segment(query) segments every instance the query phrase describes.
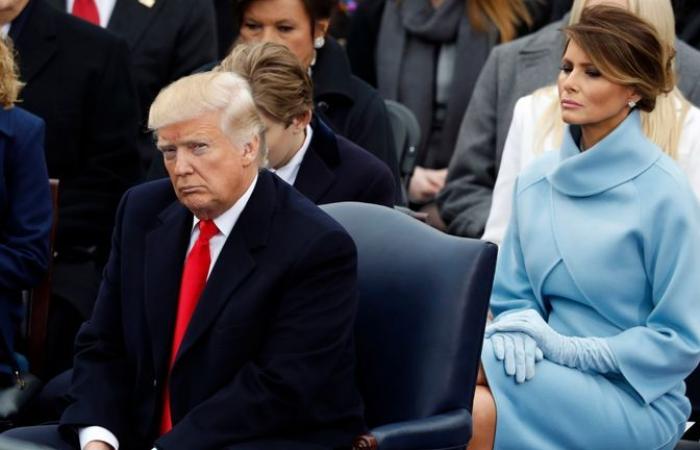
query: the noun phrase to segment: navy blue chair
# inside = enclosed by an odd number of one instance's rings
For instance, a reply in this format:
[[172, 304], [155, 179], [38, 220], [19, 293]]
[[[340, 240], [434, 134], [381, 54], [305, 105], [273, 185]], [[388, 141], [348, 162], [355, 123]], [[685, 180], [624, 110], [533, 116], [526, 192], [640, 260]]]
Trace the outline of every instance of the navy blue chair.
[[497, 252], [496, 246], [490, 243], [447, 235], [398, 211], [375, 205], [348, 202], [324, 205], [323, 209], [340, 223], [354, 239], [358, 251], [359, 307], [355, 330], [358, 359], [358, 383], [365, 402], [369, 433], [358, 437], [353, 444], [354, 449], [464, 449], [471, 437], [472, 429], [471, 411]]

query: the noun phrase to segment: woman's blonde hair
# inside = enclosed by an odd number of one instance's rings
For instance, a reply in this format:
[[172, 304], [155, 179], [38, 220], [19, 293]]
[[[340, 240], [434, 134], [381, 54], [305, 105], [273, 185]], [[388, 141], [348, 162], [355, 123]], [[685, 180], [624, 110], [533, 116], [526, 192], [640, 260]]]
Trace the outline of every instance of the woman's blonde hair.
[[18, 71], [14, 57], [13, 47], [10, 41], [0, 37], [0, 106], [6, 109], [12, 107], [17, 101], [19, 92], [23, 85], [19, 80]]
[[284, 45], [267, 42], [265, 43], [241, 44], [237, 45], [215, 70], [233, 72], [244, 78], [250, 85], [254, 101], [259, 110], [270, 118], [287, 126], [292, 125], [293, 119], [313, 110], [313, 85], [310, 77], [294, 54]]
[[522, 25], [532, 26], [533, 20], [524, 0], [465, 0], [467, 8], [467, 15], [471, 24], [476, 30], [484, 32], [488, 30], [489, 26], [489, 22], [494, 24], [500, 33], [501, 43], [511, 41], [517, 37], [517, 28]]
[[[678, 88], [674, 85], [669, 93], [663, 93], [655, 97], [655, 106], [652, 111], [641, 111], [642, 126], [647, 137], [655, 143], [672, 158], [676, 159], [678, 155], [678, 145], [683, 128], [684, 121], [690, 105]], [[633, 13], [653, 26], [660, 41], [663, 45], [666, 59], [670, 61], [675, 47], [675, 23], [672, 7], [669, 0], [627, 0], [629, 5], [629, 11]], [[534, 150], [538, 153], [543, 151], [546, 138], [551, 135], [554, 144], [557, 148], [562, 140], [564, 125], [561, 116], [559, 100], [555, 90], [550, 86], [536, 90], [534, 96], [544, 96], [549, 98], [545, 112], [538, 118]], [[574, 0], [571, 12], [570, 25], [579, 23], [587, 0]], [[612, 74], [606, 73], [603, 67], [597, 67], [608, 79]]]

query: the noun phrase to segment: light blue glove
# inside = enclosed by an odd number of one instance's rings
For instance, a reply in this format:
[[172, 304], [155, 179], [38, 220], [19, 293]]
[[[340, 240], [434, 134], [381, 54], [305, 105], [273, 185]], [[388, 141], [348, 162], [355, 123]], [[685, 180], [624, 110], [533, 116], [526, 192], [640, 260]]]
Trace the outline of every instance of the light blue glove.
[[542, 350], [544, 357], [556, 363], [581, 370], [590, 370], [601, 373], [619, 373], [619, 365], [610, 347], [604, 339], [595, 337], [570, 337], [562, 335], [553, 330], [535, 310], [529, 309], [506, 315], [487, 327], [485, 337], [489, 337], [495, 333], [512, 332], [520, 332], [525, 333], [534, 339], [538, 347]]
[[523, 383], [533, 378], [535, 374], [535, 364], [543, 359], [543, 355], [542, 350], [537, 347], [535, 340], [525, 333], [516, 332], [493, 333], [490, 337], [495, 357], [500, 361], [504, 361], [504, 365], [505, 371], [508, 376], [514, 376], [517, 383]]

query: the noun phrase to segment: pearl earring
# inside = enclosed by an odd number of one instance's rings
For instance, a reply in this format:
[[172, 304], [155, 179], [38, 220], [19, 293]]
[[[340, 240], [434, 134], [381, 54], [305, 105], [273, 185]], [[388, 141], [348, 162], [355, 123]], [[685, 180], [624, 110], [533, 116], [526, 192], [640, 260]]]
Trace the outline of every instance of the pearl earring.
[[631, 109], [635, 108], [636, 104], [636, 102], [632, 100], [631, 100], [627, 103], [630, 109]]
[[323, 47], [325, 44], [325, 38], [322, 36], [318, 37], [317, 36], [314, 40], [314, 44], [313, 44], [315, 49], [319, 49]]

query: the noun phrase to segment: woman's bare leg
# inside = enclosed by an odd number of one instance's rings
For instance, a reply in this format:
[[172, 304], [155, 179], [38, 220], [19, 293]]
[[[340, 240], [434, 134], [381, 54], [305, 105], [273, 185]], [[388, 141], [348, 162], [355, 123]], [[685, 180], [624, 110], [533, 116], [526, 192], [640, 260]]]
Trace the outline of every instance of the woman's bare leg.
[[472, 438], [466, 450], [492, 450], [494, 443], [496, 427], [496, 404], [490, 390], [482, 367], [480, 366], [478, 374], [473, 406], [473, 423]]

